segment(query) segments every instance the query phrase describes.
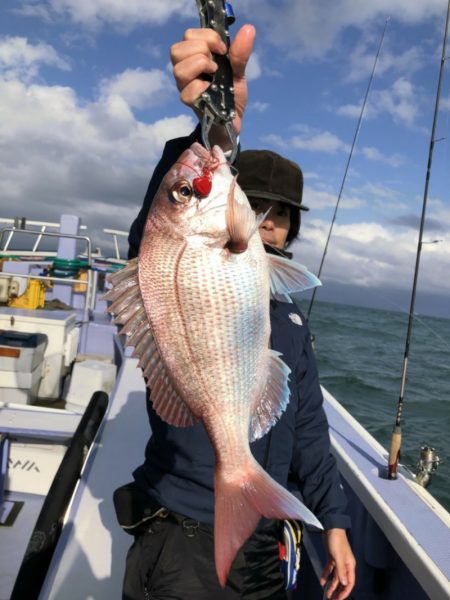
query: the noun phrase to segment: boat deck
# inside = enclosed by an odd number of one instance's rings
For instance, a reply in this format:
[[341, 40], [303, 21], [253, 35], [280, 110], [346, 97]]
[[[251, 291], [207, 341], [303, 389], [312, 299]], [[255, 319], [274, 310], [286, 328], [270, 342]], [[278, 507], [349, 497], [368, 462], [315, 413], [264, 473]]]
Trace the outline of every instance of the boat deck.
[[50, 569], [40, 597], [41, 600], [52, 599], [78, 600], [82, 598], [120, 598], [126, 553], [132, 541], [131, 537], [123, 532], [117, 524], [112, 500], [113, 490], [131, 480], [133, 469], [143, 461], [143, 454], [149, 435], [149, 428], [145, 405], [145, 386], [140, 370], [136, 368], [138, 359], [125, 358], [112, 396], [113, 400], [106, 415], [98, 436], [91, 449]]
[[364, 506], [430, 598], [450, 598], [450, 517], [448, 512], [424, 489], [416, 484], [405, 471], [400, 472], [397, 480], [391, 481], [387, 479], [387, 453], [368, 433], [327, 391], [323, 390], [326, 402], [325, 407], [330, 427], [330, 433], [340, 472]]
[[[326, 410], [329, 420], [333, 449], [346, 485], [359, 505], [353, 534], [362, 556], [376, 566], [391, 568], [390, 560], [396, 562], [394, 572], [399, 574], [391, 593], [384, 596], [364, 595], [364, 598], [380, 597], [398, 600], [400, 593], [417, 600], [450, 598], [450, 584], [448, 579], [450, 563], [449, 515], [429, 494], [402, 474], [395, 483], [384, 479], [386, 453], [360, 425], [324, 389]], [[149, 430], [146, 412], [144, 383], [136, 360], [125, 357], [109, 411], [89, 456], [41, 595], [41, 600], [63, 598], [70, 600], [91, 597], [100, 598], [120, 598], [126, 553], [133, 539], [118, 528], [112, 501], [113, 490], [130, 480], [132, 470], [142, 461]], [[396, 568], [403, 560], [406, 567]]]
[[9, 600], [15, 582], [16, 576], [23, 559], [30, 538], [36, 523], [36, 515], [40, 512], [46, 496], [40, 495], [15, 492], [13, 493], [6, 492], [5, 497], [6, 502], [23, 503], [14, 521], [13, 526], [1, 526], [1, 536], [2, 536], [0, 568], [0, 600]]

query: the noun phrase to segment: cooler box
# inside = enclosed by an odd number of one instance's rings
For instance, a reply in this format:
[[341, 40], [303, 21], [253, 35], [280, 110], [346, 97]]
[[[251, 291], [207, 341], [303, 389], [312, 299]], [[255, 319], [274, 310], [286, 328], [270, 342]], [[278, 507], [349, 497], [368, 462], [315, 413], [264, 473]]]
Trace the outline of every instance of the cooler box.
[[60, 399], [62, 378], [69, 372], [71, 364], [75, 358], [77, 352], [80, 329], [77, 325], [77, 314], [73, 311], [57, 310], [53, 311], [43, 310], [31, 310], [7, 307], [0, 307], [0, 329], [23, 333], [30, 332], [47, 335], [48, 343], [44, 354], [43, 375], [38, 387], [37, 398]]
[[36, 398], [43, 371], [43, 360], [48, 341], [47, 335], [39, 333], [30, 333], [7, 330], [0, 332], [0, 402], [11, 403], [29, 404]]
[[116, 373], [117, 369], [116, 365], [104, 361], [88, 360], [80, 362], [76, 362], [74, 366], [71, 378], [69, 390], [66, 399], [66, 409], [76, 412], [84, 412], [93, 394], [97, 391], [103, 391], [110, 395], [113, 389], [116, 377]]

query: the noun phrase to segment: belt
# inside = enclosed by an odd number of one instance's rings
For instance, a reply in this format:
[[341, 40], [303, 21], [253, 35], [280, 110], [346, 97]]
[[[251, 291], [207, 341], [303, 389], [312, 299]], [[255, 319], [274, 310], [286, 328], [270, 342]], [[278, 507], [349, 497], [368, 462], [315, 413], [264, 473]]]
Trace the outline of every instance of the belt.
[[[147, 533], [154, 533], [160, 529], [166, 522], [175, 524], [181, 526], [184, 534], [189, 538], [193, 538], [199, 530], [207, 533], [213, 535], [214, 528], [213, 525], [206, 524], [167, 509], [163, 507], [154, 514], [144, 519], [132, 529], [127, 531], [135, 536]], [[270, 520], [264, 519], [263, 524], [255, 530], [251, 537], [260, 533], [273, 533], [274, 537], [278, 537], [280, 526], [280, 521], [273, 519]]]
[[208, 525], [180, 514], [170, 511], [163, 507], [152, 515], [144, 519], [131, 528], [128, 529], [128, 532], [135, 536], [147, 533], [153, 533], [159, 529], [166, 522], [174, 523], [181, 526], [185, 535], [188, 537], [194, 537], [199, 529], [212, 533], [213, 529], [213, 526]]

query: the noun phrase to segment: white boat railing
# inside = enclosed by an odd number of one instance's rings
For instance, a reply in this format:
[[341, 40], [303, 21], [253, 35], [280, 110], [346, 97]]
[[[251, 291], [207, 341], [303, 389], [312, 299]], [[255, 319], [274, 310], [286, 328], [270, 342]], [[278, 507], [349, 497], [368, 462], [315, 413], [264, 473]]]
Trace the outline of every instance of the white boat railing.
[[[95, 291], [97, 283], [98, 273], [92, 270], [92, 255], [91, 242], [89, 237], [80, 235], [59, 233], [55, 233], [44, 231], [37, 231], [29, 230], [24, 228], [19, 230], [13, 227], [5, 227], [0, 232], [0, 252], [4, 252], [5, 248], [2, 249], [3, 240], [7, 233], [19, 231], [23, 234], [43, 236], [43, 237], [66, 238], [86, 242], [87, 269], [88, 277], [86, 282], [86, 293], [85, 304], [83, 314], [84, 323], [89, 321], [89, 311], [94, 310], [95, 300]], [[81, 280], [72, 278], [64, 278], [47, 275], [41, 275], [14, 273], [14, 277], [23, 278], [28, 280], [32, 279], [50, 281], [58, 283], [71, 284], [79, 284]]]
[[[51, 229], [58, 231], [60, 227], [60, 222], [41, 221], [29, 220], [23, 217], [9, 218], [0, 217], [0, 225], [5, 225], [10, 228], [8, 238], [3, 249], [4, 252], [7, 252], [15, 234], [19, 234], [25, 231], [33, 231], [37, 236], [37, 237], [31, 250], [25, 251], [20, 250], [22, 255], [31, 255], [37, 252], [40, 244], [45, 233], [51, 233], [46, 230]], [[47, 256], [52, 256], [56, 255], [56, 252], [52, 252], [42, 251], [40, 254]], [[85, 230], [88, 228], [84, 225], [80, 225], [80, 230]], [[36, 230], [32, 229], [28, 227], [36, 227]]]
[[115, 260], [122, 262], [125, 260], [121, 258], [120, 253], [118, 238], [128, 238], [128, 231], [109, 229], [103, 229], [103, 232], [112, 236], [115, 250]]

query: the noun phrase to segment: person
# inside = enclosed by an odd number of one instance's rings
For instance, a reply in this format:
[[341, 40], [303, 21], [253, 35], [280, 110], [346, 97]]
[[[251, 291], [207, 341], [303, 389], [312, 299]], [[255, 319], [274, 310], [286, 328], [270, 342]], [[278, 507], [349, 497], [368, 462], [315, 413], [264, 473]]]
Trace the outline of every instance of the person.
[[[123, 593], [124, 600], [143, 598], [209, 600], [216, 599], [279, 600], [287, 598], [279, 566], [278, 545], [280, 531], [279, 522], [263, 519], [257, 529], [240, 550], [234, 562], [225, 589], [219, 586], [214, 566], [213, 523], [214, 501], [214, 456], [212, 448], [202, 424], [178, 429], [163, 422], [153, 410], [150, 393], [147, 407], [152, 434], [146, 448], [144, 463], [133, 472], [134, 482], [116, 490], [115, 500], [119, 521], [135, 538], [127, 556]], [[288, 477], [294, 479], [305, 503], [322, 522], [328, 560], [322, 575], [321, 584], [329, 583], [327, 598], [346, 599], [353, 588], [355, 576], [355, 561], [345, 532], [351, 523], [346, 511], [346, 503], [335, 461], [330, 452], [328, 425], [307, 323], [295, 305], [273, 300], [270, 308], [272, 348], [280, 352], [291, 370], [290, 399], [286, 410], [269, 433], [251, 444], [252, 454], [274, 479], [286, 487]], [[257, 214], [271, 208], [260, 226], [260, 234], [267, 251], [289, 256], [288, 247], [299, 234], [301, 210], [307, 210], [302, 203], [303, 178], [299, 166], [272, 151], [241, 151], [235, 165], [239, 172], [238, 180]], [[211, 53], [224, 53], [226, 49], [217, 34], [209, 29], [188, 29], [183, 40], [170, 48], [174, 76], [183, 102], [194, 108], [195, 101], [208, 85], [202, 76], [217, 69]], [[153, 198], [164, 175], [183, 151], [195, 141], [202, 141], [198, 125], [192, 135], [169, 141], [153, 174], [141, 209], [129, 232], [129, 259], [137, 256], [147, 215]], [[255, 31], [251, 24], [241, 28], [230, 48], [230, 57], [233, 70], [237, 114], [232, 125], [239, 134], [247, 100], [245, 68], [253, 46]], [[212, 133], [213, 140], [226, 149], [228, 138], [223, 130], [216, 128]]]

